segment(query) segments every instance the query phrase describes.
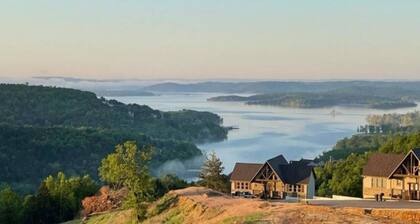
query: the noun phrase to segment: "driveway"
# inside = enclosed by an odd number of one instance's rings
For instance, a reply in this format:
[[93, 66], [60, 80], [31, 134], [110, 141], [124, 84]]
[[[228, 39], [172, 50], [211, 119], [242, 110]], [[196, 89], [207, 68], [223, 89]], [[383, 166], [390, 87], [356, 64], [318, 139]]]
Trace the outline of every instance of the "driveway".
[[314, 205], [319, 205], [335, 207], [345, 207], [368, 208], [380, 208], [401, 209], [420, 209], [420, 202], [400, 201], [393, 201], [377, 202], [373, 200], [314, 200], [309, 202], [309, 204]]

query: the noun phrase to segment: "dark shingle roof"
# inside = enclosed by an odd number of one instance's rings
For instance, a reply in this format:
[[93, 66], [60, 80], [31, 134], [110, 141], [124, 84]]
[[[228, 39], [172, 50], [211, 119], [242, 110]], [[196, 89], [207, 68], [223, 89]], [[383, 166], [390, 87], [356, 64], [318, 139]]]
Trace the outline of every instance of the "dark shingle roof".
[[375, 153], [370, 156], [366, 164], [363, 169], [363, 175], [365, 176], [369, 176], [388, 177], [391, 173], [398, 165], [403, 159], [406, 156], [403, 154], [391, 154], [379, 153]]
[[234, 168], [231, 174], [230, 173], [230, 178], [231, 180], [242, 181], [251, 181], [252, 179], [256, 174], [262, 166], [264, 164], [246, 163], [236, 163]]
[[299, 161], [292, 161], [288, 164], [279, 164], [276, 172], [285, 183], [289, 184], [308, 183], [309, 179], [310, 176], [313, 170], [313, 166], [310, 166], [308, 160], [303, 160]]
[[267, 161], [270, 165], [277, 164], [288, 164], [287, 160], [285, 159], [283, 155], [279, 155], [275, 157], [268, 160]]
[[299, 161], [292, 161], [291, 160], [289, 164], [286, 159], [281, 155], [273, 158], [267, 161], [277, 174], [284, 183], [290, 184], [305, 183], [308, 181], [313, 169], [313, 166], [310, 166], [312, 160], [303, 159]]
[[418, 158], [420, 159], [420, 148], [417, 148], [412, 150], [413, 152], [417, 157]]
[[285, 181], [281, 175], [278, 174], [282, 173], [281, 172], [279, 166], [282, 165], [288, 165], [288, 163], [286, 159], [285, 159], [283, 155], [279, 155], [275, 157], [268, 160], [267, 161], [268, 164], [273, 168], [275, 173], [277, 173], [277, 175], [279, 175], [280, 179], [282, 179], [283, 183]]

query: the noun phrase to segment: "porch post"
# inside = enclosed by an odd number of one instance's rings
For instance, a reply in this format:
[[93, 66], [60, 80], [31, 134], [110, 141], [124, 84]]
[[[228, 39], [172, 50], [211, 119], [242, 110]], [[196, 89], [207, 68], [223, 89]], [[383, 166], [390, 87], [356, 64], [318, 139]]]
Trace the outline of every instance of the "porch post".
[[405, 188], [405, 179], [403, 176], [402, 181], [402, 199], [405, 200], [405, 193], [406, 195]]
[[420, 189], [419, 184], [419, 179], [417, 176], [416, 181], [416, 190], [415, 188], [416, 192], [416, 200], [420, 200], [420, 191], [419, 187]]

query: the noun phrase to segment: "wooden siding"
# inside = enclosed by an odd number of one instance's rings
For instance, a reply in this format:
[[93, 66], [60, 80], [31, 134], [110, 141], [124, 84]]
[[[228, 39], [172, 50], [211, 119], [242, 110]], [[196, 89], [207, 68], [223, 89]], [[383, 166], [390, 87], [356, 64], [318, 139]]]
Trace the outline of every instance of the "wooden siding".
[[393, 195], [396, 196], [401, 194], [401, 190], [403, 189], [403, 181], [401, 180], [393, 179], [389, 179], [386, 177], [382, 177], [367, 176], [363, 177], [363, 198], [374, 198], [375, 194], [379, 194], [383, 193], [385, 199], [390, 199]]

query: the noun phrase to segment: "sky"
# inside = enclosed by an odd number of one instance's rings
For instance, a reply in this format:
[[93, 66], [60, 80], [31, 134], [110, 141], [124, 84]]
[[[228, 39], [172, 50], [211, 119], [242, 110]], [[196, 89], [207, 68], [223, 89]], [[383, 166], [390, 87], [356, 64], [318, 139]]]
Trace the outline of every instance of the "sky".
[[288, 0], [261, 0], [257, 1], [231, 0], [83, 0], [0, 0], [0, 77], [62, 76], [103, 79], [276, 79], [420, 79], [420, 0], [415, 0]]

